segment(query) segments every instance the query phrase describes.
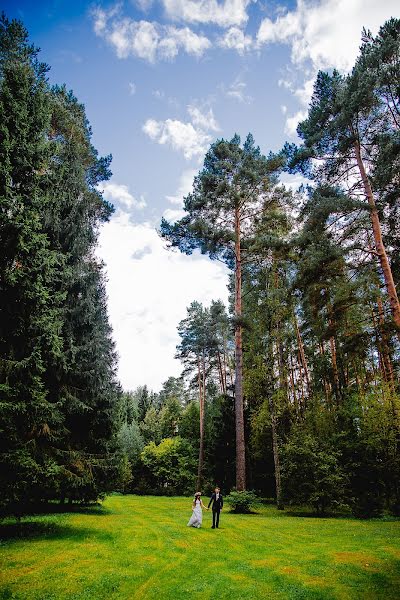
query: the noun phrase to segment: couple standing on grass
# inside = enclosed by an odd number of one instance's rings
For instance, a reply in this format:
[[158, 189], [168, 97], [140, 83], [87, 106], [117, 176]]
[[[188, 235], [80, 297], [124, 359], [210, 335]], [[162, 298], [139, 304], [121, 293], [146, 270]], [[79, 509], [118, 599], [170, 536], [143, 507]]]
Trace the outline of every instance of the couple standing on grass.
[[211, 503], [212, 505], [213, 521], [212, 528], [218, 528], [219, 526], [220, 513], [223, 507], [223, 498], [220, 492], [220, 488], [216, 487], [210, 499], [209, 503], [207, 508], [203, 503], [201, 497], [201, 492], [195, 492], [194, 499], [192, 505], [192, 515], [188, 523], [188, 526], [200, 528], [202, 524], [202, 508], [209, 510]]

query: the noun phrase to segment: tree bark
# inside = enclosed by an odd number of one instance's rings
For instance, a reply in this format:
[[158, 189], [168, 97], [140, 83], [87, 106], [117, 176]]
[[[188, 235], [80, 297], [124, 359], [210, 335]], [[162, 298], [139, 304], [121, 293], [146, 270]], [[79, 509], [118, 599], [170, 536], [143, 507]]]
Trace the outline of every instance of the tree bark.
[[303, 344], [302, 338], [297, 319], [295, 312], [293, 313], [296, 332], [296, 336], [298, 345], [299, 355], [302, 367], [303, 367], [306, 382], [307, 390], [307, 394], [310, 395], [310, 379], [308, 367]]
[[336, 399], [339, 400], [340, 392], [340, 384], [338, 367], [337, 362], [336, 342], [334, 337], [330, 335], [329, 341], [331, 353], [332, 369], [333, 373], [333, 377], [334, 387], [336, 394]]
[[375, 246], [384, 278], [394, 321], [400, 335], [400, 304], [391, 269], [383, 241], [381, 228], [378, 211], [376, 205], [371, 186], [361, 155], [360, 143], [357, 139], [354, 144], [357, 163], [362, 180], [365, 194], [367, 198], [370, 208], [370, 214]]
[[222, 365], [221, 354], [219, 350], [217, 350], [217, 354], [218, 368], [220, 382], [221, 392], [224, 396], [226, 393], [226, 391], [224, 383], [223, 366]]
[[279, 511], [284, 509], [282, 498], [281, 473], [280, 468], [279, 451], [277, 431], [276, 420], [275, 408], [274, 401], [272, 395], [269, 395], [269, 406], [271, 421], [272, 442], [274, 462], [275, 472], [276, 497], [277, 507]]
[[393, 391], [394, 391], [395, 387], [395, 380], [393, 366], [390, 354], [389, 343], [387, 334], [385, 330], [384, 310], [382, 301], [380, 297], [377, 297], [377, 302], [379, 318], [379, 325], [382, 348], [382, 360], [384, 368], [384, 377]]
[[201, 491], [202, 479], [203, 475], [204, 453], [204, 409], [205, 387], [204, 356], [201, 364], [199, 356], [198, 358], [198, 373], [199, 395], [199, 428], [200, 432], [199, 449], [198, 469], [197, 480], [197, 490]]
[[243, 384], [243, 359], [242, 336], [242, 275], [241, 252], [241, 232], [239, 208], [237, 207], [235, 211], [235, 317], [236, 321], [235, 330], [235, 413], [236, 435], [236, 490], [241, 491], [246, 489], [245, 439], [244, 430]]

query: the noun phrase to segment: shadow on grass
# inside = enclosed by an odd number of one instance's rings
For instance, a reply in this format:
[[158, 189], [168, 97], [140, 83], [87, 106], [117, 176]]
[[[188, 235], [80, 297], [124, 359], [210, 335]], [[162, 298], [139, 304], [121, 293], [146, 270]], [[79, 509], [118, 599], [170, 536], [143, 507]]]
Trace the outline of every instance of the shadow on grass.
[[45, 503], [31, 504], [19, 507], [12, 514], [0, 516], [0, 524], [2, 519], [5, 521], [18, 520], [18, 515], [22, 515], [22, 518], [41, 516], [76, 514], [99, 516], [107, 516], [113, 512], [109, 509], [104, 507], [101, 503], [85, 504], [64, 504], [49, 502], [51, 503]]
[[86, 527], [74, 526], [67, 523], [57, 521], [50, 518], [47, 520], [28, 520], [8, 522], [0, 524], [0, 542], [14, 541], [19, 540], [33, 540], [44, 539], [48, 540], [57, 539], [71, 540], [78, 541], [87, 539], [89, 537], [94, 537], [100, 541], [107, 541], [113, 539], [113, 534], [98, 529], [94, 529]]
[[20, 521], [10, 518], [0, 524], [0, 543], [15, 540], [28, 539], [32, 540], [43, 539], [49, 540], [54, 539], [70, 539], [76, 541], [83, 540], [89, 537], [95, 537], [100, 541], [108, 541], [114, 538], [113, 534], [105, 531], [89, 527], [82, 527], [78, 525], [72, 525], [63, 517], [68, 517], [71, 513], [86, 514], [97, 516], [104, 514], [108, 514], [113, 511], [91, 507], [92, 509], [80, 507], [80, 510], [74, 510], [67, 513], [61, 512], [42, 515], [37, 515], [30, 517], [26, 516]]

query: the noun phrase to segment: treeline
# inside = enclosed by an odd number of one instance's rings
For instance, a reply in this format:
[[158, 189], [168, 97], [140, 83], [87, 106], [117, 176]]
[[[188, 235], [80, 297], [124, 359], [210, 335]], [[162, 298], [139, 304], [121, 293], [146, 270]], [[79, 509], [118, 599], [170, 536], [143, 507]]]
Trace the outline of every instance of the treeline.
[[221, 395], [214, 381], [206, 373], [205, 390], [200, 392], [207, 400], [207, 410], [200, 420], [200, 409], [198, 384], [191, 386], [182, 378], [169, 377], [159, 393], [150, 392], [145, 385], [123, 395], [121, 418], [121, 426], [117, 435], [118, 450], [123, 460], [122, 479], [118, 490], [127, 493], [166, 495], [192, 494], [195, 484], [200, 442], [200, 431], [199, 424], [202, 419], [203, 443], [203, 451], [202, 484], [207, 491], [214, 485], [215, 478], [224, 482], [231, 488], [234, 484], [234, 415], [230, 400]]
[[[310, 503], [319, 513], [338, 506], [348, 506], [359, 516], [377, 515], [385, 508], [400, 513], [399, 393], [400, 308], [397, 290], [400, 279], [400, 95], [400, 20], [394, 18], [383, 25], [376, 38], [364, 30], [359, 57], [350, 76], [321, 72], [317, 76], [307, 118], [297, 127], [301, 145], [286, 144], [280, 153], [263, 155], [250, 134], [242, 145], [239, 138], [217, 140], [206, 154], [203, 168], [194, 179], [192, 192], [185, 198], [185, 217], [173, 224], [161, 222], [161, 235], [187, 255], [195, 249], [226, 262], [231, 271], [231, 310], [226, 348], [234, 346], [234, 384], [229, 387], [230, 373], [215, 352], [215, 341], [210, 332], [208, 311], [198, 315], [196, 347], [184, 333], [180, 353], [187, 367], [198, 374], [200, 432], [212, 404], [201, 392], [206, 363], [212, 365], [215, 382], [221, 381], [220, 393], [235, 412], [235, 439], [236, 489], [254, 488], [264, 495], [275, 494], [280, 509], [286, 503]], [[283, 172], [300, 173], [310, 182], [294, 193], [280, 184], [279, 177]], [[207, 463], [206, 472], [223, 485], [230, 485], [212, 472], [212, 463]], [[203, 458], [200, 443], [199, 474], [201, 479]], [[201, 346], [207, 339], [207, 353]], [[193, 319], [193, 306], [187, 316]]]
[[27, 32], [19, 21], [9, 21], [3, 13], [0, 22], [0, 399], [0, 512], [20, 514], [33, 503], [56, 500], [73, 502], [94, 500], [114, 487], [120, 476], [121, 458], [116, 454], [115, 437], [121, 392], [115, 377], [116, 360], [107, 313], [103, 268], [94, 253], [99, 225], [108, 220], [113, 210], [96, 188], [100, 182], [109, 178], [111, 157], [100, 157], [91, 143], [91, 131], [83, 107], [66, 87], [50, 86], [46, 76], [49, 67], [39, 61], [38, 49], [29, 43]]

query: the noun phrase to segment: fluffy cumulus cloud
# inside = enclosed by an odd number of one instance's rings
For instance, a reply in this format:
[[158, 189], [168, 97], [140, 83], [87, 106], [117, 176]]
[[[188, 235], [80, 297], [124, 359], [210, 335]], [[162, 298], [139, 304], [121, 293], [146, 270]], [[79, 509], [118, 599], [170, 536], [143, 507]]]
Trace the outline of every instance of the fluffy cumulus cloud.
[[111, 181], [100, 184], [98, 189], [103, 192], [104, 197], [110, 202], [118, 207], [129, 209], [135, 208], [138, 209], [142, 209], [146, 207], [146, 203], [144, 197], [140, 195], [139, 199], [133, 196], [129, 190], [128, 186]]
[[107, 41], [114, 50], [118, 58], [126, 58], [130, 56], [134, 56], [153, 63], [158, 60], [172, 60], [182, 51], [200, 58], [212, 44], [204, 35], [195, 33], [188, 27], [179, 28], [172, 25], [162, 25], [158, 23], [144, 20], [137, 21], [122, 15], [118, 6], [106, 11], [98, 6], [92, 12], [95, 33]]
[[167, 119], [164, 121], [157, 121], [153, 119], [148, 119], [143, 126], [143, 131], [154, 141], [162, 145], [167, 144], [171, 146], [174, 150], [181, 151], [186, 159], [190, 159], [203, 154], [208, 143], [212, 138], [201, 129], [196, 129], [191, 122], [184, 122], [174, 119]]
[[226, 0], [222, 1], [214, 0], [162, 0], [167, 16], [175, 20], [184, 21], [191, 23], [214, 24], [224, 28], [243, 25], [248, 21], [247, 8], [252, 0]]
[[297, 0], [296, 9], [282, 13], [275, 19], [264, 18], [260, 25], [257, 36], [257, 43], [259, 47], [270, 44], [281, 43], [289, 45], [291, 49], [291, 70], [289, 70], [289, 78], [280, 83], [290, 89], [304, 109], [286, 117], [286, 133], [294, 137], [298, 121], [305, 116], [304, 108], [308, 105], [312, 92], [313, 81], [318, 70], [336, 68], [345, 72], [351, 68], [358, 53], [362, 28], [366, 27], [376, 33], [382, 23], [398, 12], [398, 0], [350, 0]]
[[291, 55], [293, 64], [300, 64], [308, 60], [317, 69], [322, 69], [335, 67], [341, 70], [346, 70], [350, 69], [358, 52], [361, 31], [364, 26], [376, 32], [380, 26], [386, 19], [398, 13], [398, 2], [394, 0], [352, 0], [298, 0], [295, 9], [279, 16], [273, 21], [268, 18], [264, 19], [260, 26], [257, 37], [259, 44], [278, 42], [291, 44]]
[[219, 126], [214, 116], [212, 109], [208, 107], [208, 110], [202, 111], [198, 106], [194, 105], [188, 105], [188, 112], [191, 118], [193, 125], [200, 128], [204, 130], [208, 130], [216, 132], [219, 131]]
[[106, 264], [109, 314], [119, 355], [119, 376], [124, 389], [131, 389], [140, 384], [146, 383], [157, 390], [170, 375], [180, 375], [182, 365], [173, 358], [178, 340], [176, 329], [178, 322], [185, 317], [186, 308], [194, 299], [207, 304], [213, 299], [227, 300], [227, 274], [224, 266], [201, 255], [186, 256], [176, 251], [167, 250], [154, 228], [145, 223], [140, 224], [132, 223], [127, 212], [121, 210], [102, 228], [98, 253]]
[[175, 119], [167, 119], [164, 121], [158, 121], [151, 118], [147, 119], [142, 128], [144, 132], [151, 139], [161, 145], [170, 145], [174, 150], [182, 152], [184, 156], [187, 160], [200, 156], [204, 154], [212, 138], [209, 132], [219, 130], [218, 125], [215, 119], [211, 107], [206, 113], [194, 105], [189, 105], [188, 111], [192, 121], [185, 122]]
[[254, 45], [253, 40], [251, 36], [245, 34], [240, 28], [236, 27], [232, 27], [227, 30], [223, 36], [219, 38], [218, 43], [220, 47], [231, 50], [236, 50], [239, 54], [243, 54], [247, 51], [252, 49]]

